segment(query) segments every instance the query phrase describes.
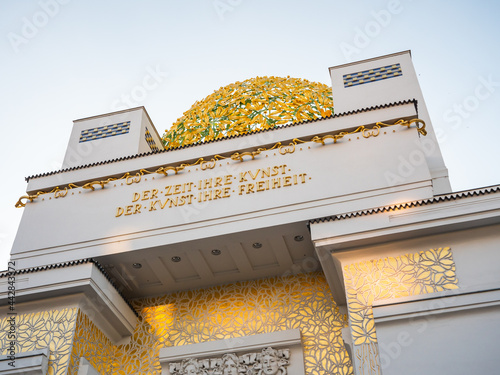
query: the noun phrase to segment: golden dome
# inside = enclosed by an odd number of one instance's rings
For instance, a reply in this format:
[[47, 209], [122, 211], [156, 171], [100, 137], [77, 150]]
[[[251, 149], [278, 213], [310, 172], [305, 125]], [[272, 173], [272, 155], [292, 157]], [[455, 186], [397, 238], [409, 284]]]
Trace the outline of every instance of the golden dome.
[[333, 101], [331, 88], [324, 84], [296, 78], [266, 77], [258, 77], [234, 83], [221, 88], [201, 101], [195, 102], [191, 108], [183, 114], [163, 136], [165, 148], [173, 148], [256, 131], [275, 127], [284, 124], [330, 116], [333, 111]]

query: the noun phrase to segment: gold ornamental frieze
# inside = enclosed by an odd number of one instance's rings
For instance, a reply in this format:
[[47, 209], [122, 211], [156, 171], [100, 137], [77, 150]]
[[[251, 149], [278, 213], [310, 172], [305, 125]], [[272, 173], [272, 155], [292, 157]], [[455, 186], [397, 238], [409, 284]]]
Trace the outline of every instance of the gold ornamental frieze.
[[[363, 138], [378, 137], [381, 129], [397, 125], [409, 128], [413, 123], [421, 135], [427, 135], [424, 121], [417, 119], [406, 120], [402, 119], [392, 124], [378, 122], [372, 127], [360, 126], [352, 131], [340, 131], [332, 134], [316, 135], [308, 139], [295, 138], [288, 144], [278, 142], [270, 147], [260, 147], [253, 150], [238, 151], [226, 156], [216, 154], [209, 159], [201, 158], [192, 163], [182, 163], [178, 165], [161, 166], [155, 169], [141, 169], [137, 172], [127, 172], [120, 177], [113, 177], [102, 180], [97, 180], [81, 184], [70, 183], [64, 186], [58, 186], [49, 191], [39, 191], [34, 194], [21, 196], [14, 206], [18, 208], [23, 207], [43, 195], [53, 194], [53, 198], [57, 199], [66, 197], [71, 189], [84, 189], [88, 191], [94, 191], [98, 188], [102, 189], [117, 185], [117, 183], [129, 185], [140, 183], [147, 178], [166, 177], [184, 173], [191, 168], [198, 168], [202, 171], [212, 170], [223, 161], [230, 162], [244, 162], [262, 157], [264, 153], [275, 150], [281, 156], [295, 153], [298, 145], [317, 144], [325, 145], [336, 144], [339, 140], [359, 133]], [[139, 199], [150, 200], [158, 197], [157, 203], [152, 203], [151, 210], [189, 203], [195, 199], [206, 201], [228, 198], [232, 195], [242, 195], [304, 184], [311, 178], [301, 171], [293, 171], [284, 164], [276, 164], [260, 170], [245, 170], [235, 175], [227, 175], [220, 177], [190, 181], [185, 183], [181, 187], [176, 185], [166, 185], [163, 192], [152, 190], [137, 191], [131, 199], [131, 203], [135, 203], [139, 194], [143, 196]], [[117, 217], [128, 214], [139, 213], [137, 203], [117, 210]], [[163, 201], [159, 198], [159, 194], [165, 194]], [[170, 198], [168, 191], [176, 192]]]

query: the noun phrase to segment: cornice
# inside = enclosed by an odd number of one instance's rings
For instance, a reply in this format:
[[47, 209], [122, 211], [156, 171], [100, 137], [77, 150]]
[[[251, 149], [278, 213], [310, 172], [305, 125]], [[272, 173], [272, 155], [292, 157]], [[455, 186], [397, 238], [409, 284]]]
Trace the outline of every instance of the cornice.
[[304, 125], [330, 119], [348, 116], [360, 113], [366, 112], [413, 103], [418, 115], [417, 100], [415, 99], [410, 99], [406, 100], [364, 108], [349, 111], [328, 116], [304, 121], [296, 122], [281, 126], [269, 129], [264, 129], [248, 133], [228, 137], [224, 137], [200, 143], [183, 146], [166, 150], [154, 151], [118, 158], [108, 160], [90, 164], [43, 173], [29, 176], [24, 179], [28, 182], [33, 179], [54, 175], [66, 172], [89, 168], [100, 165], [104, 165], [118, 162], [126, 160], [141, 158], [155, 154], [159, 154], [168, 152], [172, 152], [183, 149], [191, 148], [227, 140], [245, 137], [256, 134], [278, 131], [282, 129]]
[[314, 219], [309, 221], [310, 224], [314, 224], [342, 220], [388, 212], [411, 208], [429, 205], [443, 202], [463, 199], [478, 196], [497, 193], [500, 192], [500, 185], [493, 185], [495, 186], [485, 187], [477, 189], [467, 190], [448, 194], [438, 195], [431, 198], [404, 203], [386, 206], [363, 210], [320, 218]]

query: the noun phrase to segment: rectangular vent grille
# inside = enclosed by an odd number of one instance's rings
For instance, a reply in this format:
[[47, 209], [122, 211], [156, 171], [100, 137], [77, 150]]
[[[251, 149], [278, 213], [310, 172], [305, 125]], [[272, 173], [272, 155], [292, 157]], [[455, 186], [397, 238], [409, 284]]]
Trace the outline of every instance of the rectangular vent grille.
[[145, 129], [145, 139], [149, 146], [152, 152], [153, 151], [159, 151], [159, 149], [155, 142], [154, 141], [147, 127]]
[[349, 74], [343, 76], [344, 87], [350, 87], [368, 83], [382, 80], [395, 77], [402, 75], [401, 67], [399, 63], [382, 67]]
[[107, 138], [128, 133], [130, 129], [130, 121], [119, 123], [116, 124], [99, 127], [94, 128], [81, 131], [80, 140], [79, 138], [79, 143], [91, 141], [99, 139]]

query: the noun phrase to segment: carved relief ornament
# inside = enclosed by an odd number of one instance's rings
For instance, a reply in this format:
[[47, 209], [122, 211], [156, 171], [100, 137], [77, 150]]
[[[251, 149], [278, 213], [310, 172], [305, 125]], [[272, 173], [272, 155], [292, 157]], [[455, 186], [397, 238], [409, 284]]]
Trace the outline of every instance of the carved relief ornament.
[[290, 353], [290, 349], [275, 349], [271, 347], [266, 347], [260, 352], [253, 352], [244, 354], [226, 353], [220, 357], [210, 358], [188, 358], [184, 359], [180, 362], [173, 362], [169, 364], [170, 375], [287, 375], [287, 366], [289, 365]]

